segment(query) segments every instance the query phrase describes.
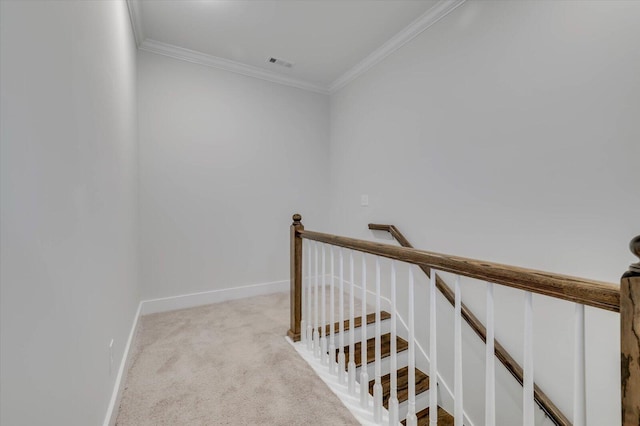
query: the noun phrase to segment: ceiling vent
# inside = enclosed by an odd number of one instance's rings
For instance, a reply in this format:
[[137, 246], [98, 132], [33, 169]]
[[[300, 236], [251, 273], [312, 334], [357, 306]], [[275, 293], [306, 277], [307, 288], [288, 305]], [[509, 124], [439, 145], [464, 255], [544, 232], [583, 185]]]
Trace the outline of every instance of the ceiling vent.
[[273, 57], [271, 57], [267, 59], [267, 62], [273, 64], [288, 68], [292, 68], [294, 64], [281, 59]]

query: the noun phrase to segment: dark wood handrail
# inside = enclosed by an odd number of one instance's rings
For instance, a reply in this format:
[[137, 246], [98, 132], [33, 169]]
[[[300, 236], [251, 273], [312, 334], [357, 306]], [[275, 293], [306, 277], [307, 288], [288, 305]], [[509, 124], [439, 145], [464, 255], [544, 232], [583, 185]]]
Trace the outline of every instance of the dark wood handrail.
[[619, 312], [620, 302], [620, 292], [619, 287], [609, 283], [562, 275], [490, 262], [403, 247], [306, 230], [301, 230], [296, 232], [300, 238], [313, 240], [350, 249], [435, 269], [440, 271], [453, 273], [518, 289], [578, 303], [614, 312]]
[[[640, 262], [633, 263], [621, 278], [620, 287], [608, 283], [499, 264], [415, 249], [394, 226], [371, 224], [370, 229], [389, 231], [403, 247], [304, 230], [300, 215], [295, 214], [291, 228], [291, 323], [288, 335], [294, 341], [300, 340], [302, 270], [302, 239], [304, 238], [405, 262], [415, 264], [428, 273], [432, 268], [510, 287], [620, 313], [621, 393], [622, 426], [640, 426], [640, 337], [636, 330], [640, 329]], [[522, 369], [497, 341], [495, 343], [496, 354], [511, 373], [522, 383]], [[486, 330], [472, 313], [464, 306], [462, 314], [470, 324], [476, 323], [474, 329], [485, 342]], [[557, 424], [569, 425], [568, 419], [549, 404], [547, 408], [541, 407]], [[640, 259], [640, 235], [631, 240], [630, 249]], [[438, 278], [435, 282], [448, 300], [452, 300], [451, 290]], [[536, 386], [535, 391], [536, 402], [542, 400], [543, 393]]]
[[[567, 426], [572, 424], [562, 412], [540, 388], [537, 384], [534, 384], [534, 400], [538, 405], [556, 425]], [[523, 369], [500, 343], [497, 339], [494, 340], [495, 356], [521, 385], [523, 385]], [[475, 332], [485, 344], [486, 342], [486, 329], [481, 322], [464, 303], [461, 303], [461, 316]], [[398, 242], [403, 247], [414, 248], [403, 234], [393, 225], [369, 224], [369, 229], [389, 232]], [[439, 275], [436, 274], [436, 287], [451, 304], [455, 306], [455, 294]], [[431, 272], [430, 268], [421, 265], [420, 267], [429, 279]]]

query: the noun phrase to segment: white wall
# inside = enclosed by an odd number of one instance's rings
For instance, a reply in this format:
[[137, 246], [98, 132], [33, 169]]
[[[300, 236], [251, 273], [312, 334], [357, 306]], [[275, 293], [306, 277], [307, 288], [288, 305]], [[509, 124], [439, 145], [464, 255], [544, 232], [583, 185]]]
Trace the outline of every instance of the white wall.
[[[125, 1], [95, 2], [1, 1], [1, 281], [0, 292], [1, 328], [0, 359], [2, 383], [0, 417], [1, 425], [98, 425], [103, 421], [139, 297], [137, 286], [136, 117], [136, 52]], [[108, 344], [114, 338], [114, 369], [110, 372]]]
[[284, 280], [289, 278], [289, 228], [292, 213], [300, 212], [304, 220], [319, 226], [324, 222], [327, 212], [329, 113], [329, 97], [146, 52], [140, 52], [139, 61], [141, 264], [143, 299], [155, 298]]
[[[640, 2], [537, 2], [469, 1], [331, 98], [331, 232], [371, 239], [365, 225], [370, 221], [395, 224], [419, 248], [616, 282], [632, 259], [627, 247], [628, 241], [640, 232], [640, 199], [638, 195], [640, 140], [640, 25]], [[536, 380], [571, 418], [573, 306], [535, 296]], [[619, 424], [619, 380], [618, 317], [614, 314], [588, 309], [589, 425]], [[512, 290], [497, 291], [497, 337], [521, 360], [522, 296]], [[484, 318], [484, 286], [465, 284], [465, 300], [479, 316]], [[482, 398], [482, 384], [467, 381], [467, 401], [471, 403], [474, 394]], [[444, 352], [438, 359], [453, 384], [450, 361]], [[484, 417], [481, 400], [473, 414], [479, 425]], [[369, 194], [370, 207], [360, 207], [360, 194]], [[469, 362], [482, 362], [478, 344]], [[502, 397], [520, 401], [519, 395], [507, 395], [504, 387]], [[502, 417], [498, 424], [514, 424], [514, 419]]]

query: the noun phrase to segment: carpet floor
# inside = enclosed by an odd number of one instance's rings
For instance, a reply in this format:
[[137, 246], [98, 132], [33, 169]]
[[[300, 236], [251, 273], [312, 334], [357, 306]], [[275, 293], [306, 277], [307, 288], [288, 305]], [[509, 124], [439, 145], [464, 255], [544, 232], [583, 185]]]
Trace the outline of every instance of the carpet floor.
[[357, 421], [284, 338], [289, 322], [289, 293], [279, 293], [181, 310], [142, 316], [132, 349], [130, 366], [116, 422], [117, 426], [183, 425], [358, 425]]

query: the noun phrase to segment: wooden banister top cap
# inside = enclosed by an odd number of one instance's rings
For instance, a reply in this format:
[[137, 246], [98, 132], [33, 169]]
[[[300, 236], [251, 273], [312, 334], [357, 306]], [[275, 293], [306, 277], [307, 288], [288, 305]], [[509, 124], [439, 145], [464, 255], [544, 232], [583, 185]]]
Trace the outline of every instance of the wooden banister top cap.
[[[632, 239], [629, 246], [631, 251], [634, 255], [640, 259], [640, 235]], [[640, 274], [640, 261], [636, 263], [635, 263], [630, 266], [630, 270], [632, 271], [639, 272]]]
[[632, 239], [629, 246], [632, 253], [638, 257], [640, 260], [640, 235]]
[[296, 213], [295, 215], [294, 213], [292, 217], [294, 224], [298, 224], [301, 223], [302, 217], [301, 215]]

